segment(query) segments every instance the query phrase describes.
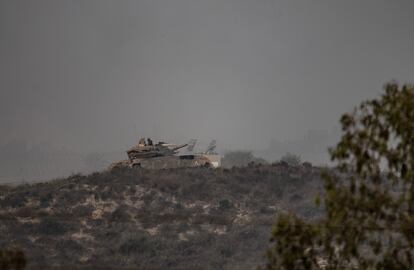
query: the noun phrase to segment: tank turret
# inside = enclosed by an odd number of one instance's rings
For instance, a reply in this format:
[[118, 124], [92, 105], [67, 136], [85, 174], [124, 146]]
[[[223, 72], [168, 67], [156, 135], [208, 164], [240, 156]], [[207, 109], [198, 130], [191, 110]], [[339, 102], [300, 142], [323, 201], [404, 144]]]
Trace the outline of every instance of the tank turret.
[[129, 160], [132, 162], [137, 159], [144, 159], [157, 157], [168, 156], [173, 156], [177, 154], [179, 149], [183, 148], [187, 146], [187, 144], [177, 145], [173, 144], [169, 144], [162, 142], [160, 142], [154, 145], [152, 140], [148, 138], [148, 143], [145, 143], [145, 139], [142, 137], [137, 145], [128, 150], [127, 152]]

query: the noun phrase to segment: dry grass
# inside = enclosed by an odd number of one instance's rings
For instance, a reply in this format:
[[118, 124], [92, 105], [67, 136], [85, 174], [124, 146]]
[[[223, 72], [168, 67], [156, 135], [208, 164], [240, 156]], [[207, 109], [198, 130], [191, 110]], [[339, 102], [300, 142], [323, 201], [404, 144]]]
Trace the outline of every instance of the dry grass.
[[85, 176], [79, 175], [44, 183], [11, 187], [0, 187], [0, 233], [4, 236], [0, 240], [0, 246], [19, 246], [27, 253], [28, 267], [100, 267], [152, 269], [250, 269], [261, 262], [267, 245], [272, 222], [277, 214], [283, 211], [293, 211], [309, 218], [316, 218], [322, 211], [313, 206], [312, 200], [321, 187], [319, 170], [283, 169], [269, 164], [228, 169], [216, 169], [198, 168], [167, 170], [117, 169]]

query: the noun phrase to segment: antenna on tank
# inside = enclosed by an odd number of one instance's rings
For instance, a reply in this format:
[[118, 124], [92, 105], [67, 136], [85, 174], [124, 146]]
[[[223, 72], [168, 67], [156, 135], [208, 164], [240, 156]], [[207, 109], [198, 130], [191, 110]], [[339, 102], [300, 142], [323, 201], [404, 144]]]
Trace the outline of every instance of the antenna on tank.
[[211, 141], [207, 148], [205, 152], [205, 154], [214, 154], [214, 151], [216, 147], [216, 141], [215, 139]]
[[197, 139], [191, 139], [188, 143], [187, 150], [188, 152], [192, 152], [197, 142]]

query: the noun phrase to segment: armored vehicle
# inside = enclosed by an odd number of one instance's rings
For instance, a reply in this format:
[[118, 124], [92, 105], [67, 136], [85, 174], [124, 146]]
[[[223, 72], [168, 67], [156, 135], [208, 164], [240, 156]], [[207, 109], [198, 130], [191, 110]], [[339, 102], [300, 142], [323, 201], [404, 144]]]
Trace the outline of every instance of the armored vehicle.
[[[189, 167], [210, 167], [215, 168], [220, 166], [220, 157], [211, 153], [211, 151], [207, 151], [204, 153], [198, 153], [194, 154], [192, 151], [196, 143], [195, 139], [190, 140], [189, 144], [184, 144], [178, 145], [161, 142], [154, 144], [152, 140], [149, 137], [146, 141], [145, 138], [141, 138], [138, 144], [126, 151], [129, 159], [114, 163], [107, 169], [111, 170], [118, 167], [139, 167], [149, 169], [165, 169]], [[185, 154], [180, 154], [179, 150], [185, 147], [187, 147]]]
[[194, 138], [187, 144], [176, 145], [163, 142], [159, 142], [155, 145], [149, 137], [146, 141], [143, 137], [138, 144], [127, 151], [129, 164], [132, 168], [136, 166], [149, 169], [164, 169], [186, 167], [199, 167], [203, 166], [208, 167], [215, 167], [209, 159], [205, 156], [188, 154], [180, 155], [178, 150], [190, 145], [191, 151], [195, 144]]

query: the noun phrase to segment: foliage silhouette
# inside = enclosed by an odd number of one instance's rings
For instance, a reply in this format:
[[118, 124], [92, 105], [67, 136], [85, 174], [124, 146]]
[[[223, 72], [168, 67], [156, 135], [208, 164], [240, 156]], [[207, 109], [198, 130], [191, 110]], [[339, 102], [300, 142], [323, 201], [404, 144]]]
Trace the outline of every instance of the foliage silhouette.
[[325, 190], [322, 202], [327, 215], [319, 221], [308, 223], [296, 217], [287, 215], [280, 215], [273, 228], [271, 241], [272, 245], [268, 251], [266, 269], [414, 269], [414, 87], [409, 85], [400, 86], [393, 82], [385, 85], [383, 95], [379, 98], [364, 102], [351, 113], [343, 115], [340, 120], [343, 134], [338, 144], [330, 150], [331, 158], [337, 165], [337, 169], [324, 173]]
[[287, 163], [289, 166], [298, 167], [301, 165], [301, 160], [300, 156], [290, 153], [286, 153], [283, 157], [282, 155], [281, 161]]
[[25, 256], [23, 252], [19, 250], [8, 250], [0, 249], [0, 270], [21, 270], [25, 268], [26, 264], [26, 260]]
[[244, 151], [238, 150], [240, 151], [232, 151], [225, 153], [225, 154], [222, 160], [222, 165], [224, 168], [239, 167], [247, 166], [250, 164], [267, 164], [266, 160], [254, 156], [251, 151]]

